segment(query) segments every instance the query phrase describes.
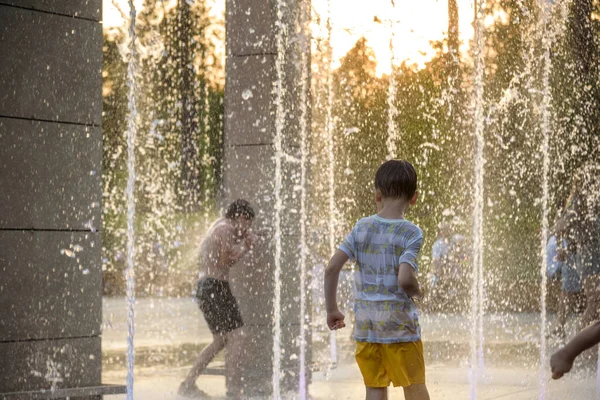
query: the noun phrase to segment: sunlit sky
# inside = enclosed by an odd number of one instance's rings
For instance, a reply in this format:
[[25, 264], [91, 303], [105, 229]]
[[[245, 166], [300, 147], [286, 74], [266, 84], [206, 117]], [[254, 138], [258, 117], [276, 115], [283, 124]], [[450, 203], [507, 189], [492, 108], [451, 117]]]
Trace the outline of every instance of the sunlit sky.
[[[447, 27], [447, 0], [395, 0], [395, 8], [390, 0], [331, 0], [332, 43], [335, 63], [363, 36], [367, 39], [369, 46], [374, 49], [378, 61], [377, 74], [388, 73], [390, 69], [390, 55], [389, 40], [393, 28], [395, 37], [394, 44], [395, 59], [399, 63], [405, 60], [421, 65], [434, 55], [429, 42], [442, 39]], [[473, 16], [473, 0], [458, 0], [459, 10], [459, 26], [461, 39], [465, 48], [473, 34], [472, 20]], [[103, 21], [105, 27], [121, 26], [125, 23], [117, 6], [124, 12], [128, 12], [127, 0], [104, 0], [103, 9]], [[327, 12], [327, 0], [312, 0], [314, 13], [321, 16], [321, 28], [324, 29]], [[215, 0], [212, 12], [223, 13], [225, 0]], [[135, 0], [136, 7], [141, 7], [144, 0]], [[324, 34], [322, 30], [314, 35]], [[382, 22], [375, 22], [376, 17]]]

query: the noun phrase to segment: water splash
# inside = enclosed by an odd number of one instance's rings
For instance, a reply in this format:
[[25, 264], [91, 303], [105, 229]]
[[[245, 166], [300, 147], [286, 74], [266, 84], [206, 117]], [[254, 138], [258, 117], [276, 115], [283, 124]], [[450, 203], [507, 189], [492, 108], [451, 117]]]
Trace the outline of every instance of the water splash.
[[51, 384], [50, 392], [55, 392], [58, 388], [58, 384], [64, 382], [64, 378], [60, 372], [63, 368], [62, 364], [50, 359], [48, 359], [46, 363], [47, 372], [44, 376], [44, 379]]
[[302, 67], [301, 72], [300, 111], [300, 191], [300, 300], [300, 322], [299, 343], [300, 347], [299, 352], [299, 398], [303, 400], [307, 399], [306, 359], [307, 345], [306, 340], [307, 288], [307, 244], [306, 235], [307, 213], [306, 207], [307, 193], [307, 184], [306, 180], [308, 155], [307, 146], [308, 126], [309, 120], [308, 89], [309, 77], [308, 66], [309, 58], [305, 55], [309, 54], [310, 48], [310, 36], [308, 24], [310, 21], [310, 13], [308, 7], [301, 5], [303, 11], [302, 15], [304, 19], [302, 22], [302, 40], [301, 59]]
[[[387, 99], [388, 111], [387, 150], [388, 148], [388, 154], [387, 159], [394, 159], [397, 155], [397, 144], [398, 136], [395, 121], [398, 115], [398, 109], [395, 103], [397, 91], [397, 83], [395, 77], [395, 54], [394, 41], [395, 35], [393, 21], [390, 21], [390, 30], [391, 32], [389, 41], [390, 57], [390, 73]], [[391, 0], [392, 7], [395, 9], [395, 4], [394, 0]]]
[[274, 145], [275, 151], [275, 186], [274, 190], [275, 206], [274, 224], [275, 236], [274, 280], [273, 341], [273, 360], [272, 391], [273, 399], [281, 399], [281, 390], [280, 386], [281, 378], [281, 278], [282, 237], [281, 218], [283, 208], [282, 190], [283, 186], [282, 178], [283, 138], [283, 131], [285, 124], [286, 113], [284, 104], [285, 94], [285, 69], [287, 42], [287, 29], [284, 19], [284, 8], [286, 3], [282, 0], [277, 0], [277, 32], [276, 36], [277, 50], [277, 56], [275, 64], [277, 79], [275, 83], [275, 101], [276, 105]]
[[[327, 1], [327, 19], [326, 23], [327, 31], [327, 89], [326, 134], [328, 162], [328, 168], [327, 172], [329, 188], [329, 196], [328, 200], [329, 210], [328, 230], [329, 246], [329, 251], [330, 257], [335, 251], [336, 229], [335, 225], [337, 213], [335, 202], [335, 165], [334, 142], [333, 102], [334, 93], [333, 88], [333, 50], [331, 42], [332, 33], [331, 16], [331, 0]], [[335, 331], [331, 331], [329, 335], [330, 343], [329, 342], [330, 354], [331, 368], [337, 368], [337, 340]]]
[[249, 89], [247, 89], [242, 92], [242, 97], [244, 100], [248, 100], [253, 97], [253, 94], [251, 90]]
[[[546, 332], [547, 318], [546, 314], [547, 308], [546, 300], [547, 292], [547, 278], [546, 271], [547, 259], [546, 246], [549, 226], [548, 217], [549, 181], [549, 168], [550, 164], [549, 149], [549, 143], [550, 103], [551, 95], [550, 91], [549, 78], [551, 66], [550, 50], [551, 38], [545, 31], [542, 40], [543, 53], [542, 92], [541, 110], [542, 152], [543, 156], [542, 179], [542, 229], [540, 249], [542, 263], [540, 267], [541, 281], [540, 308], [541, 316], [540, 321], [540, 392], [539, 396], [540, 400], [546, 400], [547, 384], [547, 353]], [[540, 18], [543, 28], [547, 27], [549, 12], [550, 14], [549, 4], [543, 1], [540, 5], [542, 17]]]
[[127, 207], [127, 267], [125, 272], [126, 282], [128, 341], [127, 354], [127, 400], [133, 400], [134, 370], [135, 355], [134, 342], [135, 331], [134, 320], [135, 296], [135, 230], [134, 226], [135, 218], [135, 181], [136, 177], [135, 170], [135, 145], [137, 130], [136, 120], [137, 114], [136, 94], [137, 62], [136, 35], [135, 29], [136, 19], [136, 11], [133, 0], [129, 0], [130, 14], [129, 37], [129, 45], [130, 49], [127, 74], [128, 96], [128, 105], [127, 136], [128, 156], [127, 161], [128, 175], [126, 191]]
[[210, 214], [208, 205], [211, 199], [212, 188], [214, 184], [214, 175], [210, 169], [205, 167], [211, 166], [212, 160], [208, 153], [211, 146], [210, 123], [209, 116], [211, 113], [211, 108], [209, 98], [208, 84], [205, 81], [203, 86], [204, 108], [203, 123], [205, 131], [205, 141], [204, 166], [207, 171], [205, 175], [206, 184], [204, 188], [204, 225], [204, 231], [208, 230], [210, 223]]
[[485, 141], [483, 129], [484, 125], [484, 81], [484, 62], [483, 55], [484, 47], [483, 16], [481, 10], [485, 0], [475, 0], [474, 7], [475, 43], [474, 54], [474, 137], [475, 141], [474, 160], [474, 198], [473, 221], [473, 259], [471, 313], [471, 361], [469, 377], [470, 381], [470, 399], [475, 400], [477, 396], [477, 385], [483, 366], [484, 359], [483, 354], [483, 293], [484, 289], [483, 264], [483, 249], [484, 245], [483, 228], [484, 188], [484, 151]]
[[[546, 246], [549, 232], [549, 211], [550, 193], [549, 189], [550, 167], [550, 155], [551, 111], [552, 98], [550, 80], [550, 74], [552, 70], [552, 61], [551, 52], [552, 46], [565, 27], [570, 0], [566, 0], [556, 4], [540, 0], [538, 4], [542, 15], [538, 22], [542, 25], [538, 30], [542, 35], [541, 41], [543, 50], [542, 81], [540, 108], [542, 140], [541, 147], [543, 156], [542, 179], [542, 234], [540, 246], [541, 262], [540, 268], [541, 284], [540, 310], [541, 314], [540, 323], [540, 375], [539, 379], [540, 389], [539, 400], [545, 400], [547, 392], [548, 372], [547, 333], [547, 276], [546, 272], [547, 264]], [[558, 7], [558, 19], [553, 22], [550, 19], [552, 11]]]

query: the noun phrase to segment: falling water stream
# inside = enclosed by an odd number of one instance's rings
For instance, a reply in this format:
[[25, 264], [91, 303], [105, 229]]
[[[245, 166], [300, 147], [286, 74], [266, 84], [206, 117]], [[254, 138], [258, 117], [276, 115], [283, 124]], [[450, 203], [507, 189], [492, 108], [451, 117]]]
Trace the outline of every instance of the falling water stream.
[[[390, 37], [389, 41], [390, 57], [390, 73], [387, 99], [388, 111], [388, 133], [387, 138], [388, 160], [397, 157], [397, 142], [398, 136], [395, 122], [398, 114], [398, 109], [395, 103], [397, 91], [397, 83], [395, 77], [395, 56], [394, 41], [395, 37], [394, 22], [392, 19], [390, 22]], [[395, 9], [395, 1], [391, 0], [392, 7]]]
[[483, 368], [483, 292], [484, 288], [483, 265], [483, 249], [484, 245], [483, 228], [484, 182], [484, 149], [485, 143], [483, 130], [484, 126], [484, 89], [483, 85], [484, 71], [484, 61], [483, 57], [484, 47], [483, 17], [481, 10], [484, 0], [475, 0], [474, 5], [475, 46], [474, 51], [474, 135], [475, 142], [474, 159], [474, 197], [473, 220], [473, 243], [474, 247], [472, 281], [471, 316], [471, 361], [469, 377], [470, 381], [470, 399], [475, 400], [477, 396], [477, 384]]
[[[329, 251], [330, 257], [335, 252], [336, 230], [336, 226], [337, 216], [335, 200], [335, 165], [334, 142], [333, 102], [333, 51], [331, 41], [332, 34], [331, 15], [331, 0], [328, 0], [327, 7], [327, 84], [326, 138], [328, 161], [328, 168], [327, 172], [329, 187], [329, 196], [328, 200], [329, 206], [328, 234], [329, 238]], [[330, 331], [330, 359], [332, 368], [337, 367], [337, 346], [336, 331]]]
[[302, 38], [301, 73], [300, 106], [300, 205], [300, 308], [299, 357], [299, 399], [304, 400], [307, 398], [306, 359], [307, 348], [306, 343], [307, 287], [307, 244], [306, 235], [307, 213], [306, 207], [307, 199], [307, 166], [308, 154], [307, 149], [309, 114], [308, 95], [309, 73], [309, 69], [307, 54], [309, 54], [311, 41], [309, 31], [310, 13], [308, 7], [302, 6], [302, 11], [301, 30]]
[[129, 37], [129, 57], [127, 74], [128, 96], [128, 102], [127, 139], [127, 161], [128, 175], [126, 191], [127, 211], [127, 265], [125, 273], [126, 281], [128, 341], [127, 354], [127, 400], [133, 400], [134, 370], [134, 358], [135, 354], [134, 343], [135, 330], [134, 321], [135, 295], [135, 258], [136, 254], [135, 241], [135, 182], [136, 178], [135, 167], [135, 145], [137, 130], [136, 120], [137, 116], [136, 91], [137, 65], [137, 55], [135, 26], [136, 20], [136, 11], [133, 0], [129, 0], [130, 14]]
[[[547, 277], [546, 273], [547, 257], [546, 246], [549, 226], [548, 219], [549, 179], [550, 158], [549, 153], [549, 144], [550, 104], [551, 97], [549, 81], [551, 66], [550, 50], [551, 36], [545, 31], [542, 38], [543, 58], [542, 91], [541, 112], [541, 120], [543, 164], [542, 171], [542, 229], [540, 249], [541, 255], [541, 264], [540, 268], [541, 280], [540, 311], [541, 309], [540, 330], [540, 392], [539, 399], [546, 400], [547, 384], [547, 352], [546, 333], [547, 319], [546, 315], [547, 307], [546, 301], [547, 289]], [[544, 28], [548, 28], [548, 19], [550, 11], [550, 5], [546, 2], [541, 2], [541, 21]]]
[[282, 162], [284, 158], [283, 141], [283, 130], [285, 126], [286, 113], [284, 101], [285, 97], [285, 69], [287, 42], [287, 27], [284, 20], [284, 8], [286, 3], [282, 0], [277, 0], [277, 32], [276, 36], [277, 54], [275, 65], [276, 72], [275, 91], [275, 101], [276, 105], [274, 145], [275, 153], [275, 186], [274, 191], [275, 203], [274, 234], [275, 248], [274, 260], [275, 266], [274, 274], [273, 345], [273, 364], [272, 386], [273, 399], [281, 399], [281, 391], [280, 387], [281, 377], [281, 280], [282, 237], [281, 220], [283, 208], [282, 191], [283, 187], [282, 172]]
[[[210, 106], [208, 85], [206, 82], [203, 86], [204, 107], [203, 124], [205, 131], [205, 147], [203, 165], [207, 166], [212, 163], [207, 154], [211, 145], [210, 138], [210, 125], [209, 116], [211, 112]], [[211, 188], [213, 185], [214, 177], [211, 172], [206, 178], [207, 180], [204, 190], [204, 201], [205, 205], [210, 204]], [[204, 229], [207, 231], [210, 225], [209, 216], [209, 207], [205, 206], [204, 209]]]

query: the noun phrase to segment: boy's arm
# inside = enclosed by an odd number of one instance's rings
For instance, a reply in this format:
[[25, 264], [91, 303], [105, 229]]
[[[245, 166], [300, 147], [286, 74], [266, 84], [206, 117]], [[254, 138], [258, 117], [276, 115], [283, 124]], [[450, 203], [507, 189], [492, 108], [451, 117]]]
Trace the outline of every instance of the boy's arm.
[[553, 354], [550, 361], [552, 374], [553, 379], [560, 379], [563, 375], [571, 370], [575, 358], [584, 351], [592, 347], [600, 342], [600, 321], [599, 321], [581, 331], [566, 345]]
[[213, 241], [212, 246], [216, 246], [217, 259], [222, 261], [218, 264], [225, 266], [230, 266], [236, 263], [250, 250], [250, 246], [246, 246], [246, 242], [240, 246], [236, 246], [235, 241], [235, 237], [231, 229], [224, 227], [220, 227], [215, 230], [211, 239]]
[[343, 328], [345, 326], [344, 319], [344, 315], [339, 311], [337, 303], [337, 288], [340, 272], [343, 266], [349, 259], [348, 255], [341, 250], [337, 250], [326, 267], [324, 281], [324, 287], [327, 315], [327, 321], [328, 327], [332, 330]]
[[245, 244], [241, 244], [243, 245], [239, 246], [232, 251], [230, 258], [230, 263], [232, 264], [236, 264], [250, 249], [250, 247]]
[[422, 292], [420, 288], [414, 268], [410, 264], [406, 263], [401, 263], [399, 267], [398, 280], [399, 285], [409, 297], [414, 298], [418, 298], [422, 297]]
[[398, 284], [410, 298], [420, 298], [422, 294], [417, 278], [416, 272], [417, 270], [417, 259], [423, 240], [422, 232], [419, 230], [418, 234], [411, 238], [399, 260]]
[[230, 246], [234, 249], [231, 258], [231, 262], [235, 264], [238, 261], [247, 253], [251, 250], [253, 246], [257, 239], [257, 236], [253, 233], [250, 232], [246, 238], [242, 241], [241, 246], [236, 247], [234, 243], [232, 238], [230, 238]]
[[567, 231], [572, 225], [575, 221], [577, 216], [573, 210], [567, 210], [561, 217], [556, 220], [554, 225], [550, 228], [548, 232], [548, 236], [557, 235]]

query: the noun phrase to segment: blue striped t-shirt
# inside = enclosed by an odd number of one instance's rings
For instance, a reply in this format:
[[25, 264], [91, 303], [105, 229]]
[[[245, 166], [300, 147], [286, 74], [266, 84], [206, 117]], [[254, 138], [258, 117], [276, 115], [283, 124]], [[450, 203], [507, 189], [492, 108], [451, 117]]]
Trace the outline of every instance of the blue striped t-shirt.
[[412, 342], [420, 340], [421, 334], [418, 319], [418, 311], [413, 301], [398, 285], [398, 273], [401, 262], [412, 266], [417, 273], [418, 269], [417, 258], [423, 239], [423, 234], [420, 228], [409, 221], [402, 219], [397, 220], [385, 219], [377, 215], [360, 219], [340, 247], [355, 264], [354, 270], [355, 282], [355, 323], [354, 336], [357, 341], [376, 343]]

